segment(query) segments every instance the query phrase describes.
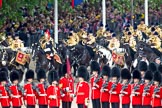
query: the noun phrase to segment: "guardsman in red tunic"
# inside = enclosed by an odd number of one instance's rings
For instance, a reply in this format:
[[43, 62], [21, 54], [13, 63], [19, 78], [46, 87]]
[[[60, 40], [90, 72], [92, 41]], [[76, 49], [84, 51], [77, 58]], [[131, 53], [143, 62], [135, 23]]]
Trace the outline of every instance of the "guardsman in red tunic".
[[48, 86], [46, 82], [46, 72], [42, 69], [40, 69], [37, 74], [37, 79], [39, 82], [37, 86], [37, 87], [39, 91], [37, 94], [37, 96], [39, 108], [47, 108], [48, 106], [48, 102], [47, 95], [46, 91]]
[[160, 87], [162, 77], [161, 76], [159, 72], [156, 72], [154, 75], [154, 87], [153, 85], [151, 92], [152, 90], [152, 108], [161, 108], [162, 106], [162, 90], [161, 85]]
[[141, 84], [144, 84], [144, 79], [145, 73], [147, 70], [148, 65], [147, 64], [145, 61], [140, 61], [138, 65], [138, 69], [141, 74]]
[[19, 80], [19, 73], [18, 72], [14, 70], [14, 72], [13, 70], [10, 74], [10, 79], [12, 83], [12, 85], [10, 87], [11, 95], [11, 99], [12, 107], [15, 108], [21, 108], [22, 104], [22, 94], [19, 88], [21, 86], [18, 86]]
[[129, 70], [125, 68], [126, 69], [122, 69], [121, 72], [122, 84], [120, 85], [122, 85], [120, 93], [121, 95], [121, 100], [122, 108], [130, 108], [130, 102], [131, 88], [130, 82], [131, 76], [131, 74]]
[[5, 85], [6, 87], [7, 80], [7, 76], [5, 72], [3, 71], [1, 71], [0, 74], [0, 84], [1, 82], [0, 89], [0, 101], [2, 108], [10, 108], [10, 102], [9, 95], [7, 91]]
[[112, 82], [110, 86], [111, 87], [109, 92], [110, 94], [110, 100], [109, 100], [111, 104], [111, 108], [119, 108], [120, 98], [119, 97], [121, 86], [121, 84], [119, 84], [120, 72], [119, 68], [117, 67], [113, 67], [111, 73], [111, 80]]
[[36, 93], [34, 89], [35, 89], [34, 84], [33, 86], [34, 72], [33, 70], [28, 70], [26, 73], [26, 80], [27, 82], [24, 86], [25, 93], [24, 97], [25, 103], [27, 106], [27, 108], [35, 108], [36, 100]]
[[88, 72], [85, 66], [80, 66], [78, 69], [78, 74], [79, 82], [77, 83], [76, 90], [76, 101], [78, 108], [87, 108], [89, 104], [89, 98], [90, 88], [88, 82], [87, 83], [88, 77]]
[[47, 89], [47, 95], [49, 102], [49, 108], [59, 108], [60, 107], [60, 103], [61, 97], [60, 90], [58, 86], [58, 79], [59, 81], [58, 75], [56, 71], [53, 70], [49, 72], [48, 77], [48, 81], [50, 84], [50, 85]]
[[152, 108], [151, 105], [151, 101], [152, 95], [151, 91], [152, 87], [152, 83], [153, 75], [151, 71], [147, 71], [145, 74], [144, 78], [145, 80], [144, 89], [143, 87], [142, 101], [142, 107], [145, 108]]
[[134, 70], [133, 73], [133, 77], [132, 92], [132, 107], [135, 108], [141, 108], [142, 104], [142, 100], [143, 86], [141, 83], [140, 78], [141, 80], [141, 74], [138, 70]]
[[62, 108], [71, 108], [71, 104], [73, 100], [74, 94], [74, 81], [72, 77], [67, 73], [67, 67], [65, 63], [62, 68], [62, 76], [59, 82], [59, 86], [61, 90], [61, 94], [62, 104]]
[[109, 92], [110, 88], [110, 84], [109, 80], [110, 74], [111, 69], [110, 68], [108, 65], [104, 65], [102, 69], [103, 83], [102, 84], [100, 96], [100, 100], [101, 102], [102, 108], [109, 108], [109, 94], [110, 96]]
[[100, 68], [99, 64], [95, 61], [92, 61], [91, 66], [91, 71], [93, 76], [90, 80], [91, 86], [91, 94], [92, 104], [93, 108], [100, 108], [101, 107], [100, 104], [100, 90], [102, 86], [102, 80], [100, 72]]

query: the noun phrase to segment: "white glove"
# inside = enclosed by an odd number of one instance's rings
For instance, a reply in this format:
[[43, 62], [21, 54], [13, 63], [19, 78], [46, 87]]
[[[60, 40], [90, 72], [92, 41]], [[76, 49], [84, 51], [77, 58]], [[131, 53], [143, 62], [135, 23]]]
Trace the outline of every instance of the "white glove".
[[66, 87], [65, 90], [68, 91], [69, 91], [69, 87]]

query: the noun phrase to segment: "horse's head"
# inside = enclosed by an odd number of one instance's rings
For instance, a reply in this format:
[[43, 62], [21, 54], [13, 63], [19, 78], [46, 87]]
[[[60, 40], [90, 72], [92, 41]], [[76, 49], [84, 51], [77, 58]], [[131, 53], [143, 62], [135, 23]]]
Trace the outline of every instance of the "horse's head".
[[6, 66], [7, 65], [8, 57], [8, 52], [7, 54], [6, 50], [2, 50], [1, 54], [1, 58], [2, 66]]

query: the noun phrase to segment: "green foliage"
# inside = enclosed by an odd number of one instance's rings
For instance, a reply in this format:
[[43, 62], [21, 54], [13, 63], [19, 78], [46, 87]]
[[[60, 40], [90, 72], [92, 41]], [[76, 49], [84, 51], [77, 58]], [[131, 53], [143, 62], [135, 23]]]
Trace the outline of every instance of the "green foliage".
[[[2, 26], [6, 19], [7, 18], [9, 18], [16, 21], [20, 21], [23, 20], [22, 14], [22, 10], [21, 12], [20, 7], [25, 6], [28, 8], [29, 12], [29, 13], [32, 17], [34, 10], [33, 12], [33, 8], [36, 6], [38, 6], [40, 7], [40, 11], [42, 11], [46, 13], [48, 13], [45, 8], [45, 7], [47, 4], [48, 3], [54, 4], [54, 0], [3, 0], [3, 6], [0, 10], [0, 26]], [[123, 13], [127, 10], [130, 11], [131, 9], [131, 0], [111, 0], [113, 5], [122, 13]], [[71, 12], [75, 11], [71, 8], [71, 0], [58, 0], [58, 3], [59, 11]], [[162, 0], [148, 0], [149, 2], [149, 7], [154, 8], [160, 8], [161, 3], [162, 5]], [[87, 1], [91, 4], [95, 6], [99, 6], [97, 5], [100, 4], [102, 0], [85, 0], [83, 1]], [[144, 0], [133, 0], [134, 2], [134, 9], [138, 6], [138, 2], [139, 3], [143, 5], [144, 5]]]

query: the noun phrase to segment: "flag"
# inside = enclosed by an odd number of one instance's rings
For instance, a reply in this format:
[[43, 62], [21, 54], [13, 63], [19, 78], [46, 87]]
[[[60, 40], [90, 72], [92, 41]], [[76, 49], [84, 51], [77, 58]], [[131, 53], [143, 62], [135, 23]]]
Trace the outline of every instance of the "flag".
[[66, 60], [67, 73], [67, 74], [71, 75], [71, 67], [70, 62], [68, 54]]
[[112, 52], [112, 58], [114, 63], [118, 65], [123, 66], [124, 64], [124, 54], [118, 54], [114, 52]]
[[72, 8], [73, 8], [78, 5], [79, 5], [84, 1], [82, 0], [72, 0]]
[[0, 8], [2, 8], [2, 0], [0, 0]]
[[22, 65], [25, 65], [27, 61], [28, 63], [29, 61], [29, 55], [24, 53], [20, 51], [18, 51], [16, 57], [16, 62]]

